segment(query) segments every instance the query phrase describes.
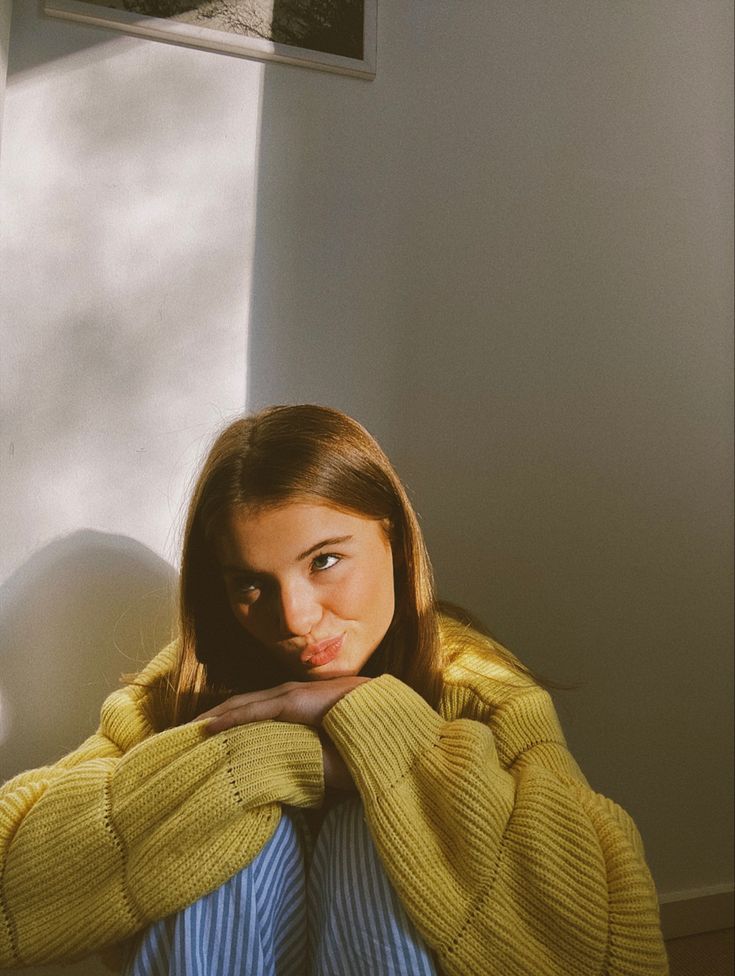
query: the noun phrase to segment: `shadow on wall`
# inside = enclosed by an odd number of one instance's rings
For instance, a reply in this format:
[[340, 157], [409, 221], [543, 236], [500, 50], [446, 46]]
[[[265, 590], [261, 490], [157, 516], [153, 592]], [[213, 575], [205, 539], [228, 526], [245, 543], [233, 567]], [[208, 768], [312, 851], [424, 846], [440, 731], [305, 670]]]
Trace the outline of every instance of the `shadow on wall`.
[[20, 771], [51, 762], [75, 747], [97, 728], [100, 706], [106, 695], [119, 686], [121, 674], [135, 671], [172, 637], [176, 571], [147, 547], [127, 537], [82, 529], [47, 545], [20, 567], [0, 590], [0, 782]]
[[28, 11], [32, 16], [24, 16], [26, 11], [19, 11], [20, 3], [16, 0], [16, 9], [12, 11], [14, 36], [20, 41], [11, 47], [8, 68], [8, 75], [18, 75], [23, 72], [51, 62], [60, 61], [71, 56], [82, 54], [89, 50], [91, 56], [95, 58], [100, 56], [99, 52], [91, 50], [113, 43], [118, 37], [106, 29], [84, 24], [75, 24], [73, 29], [62, 30], [58, 26], [61, 22], [44, 14], [41, 0], [36, 3], [35, 8]]

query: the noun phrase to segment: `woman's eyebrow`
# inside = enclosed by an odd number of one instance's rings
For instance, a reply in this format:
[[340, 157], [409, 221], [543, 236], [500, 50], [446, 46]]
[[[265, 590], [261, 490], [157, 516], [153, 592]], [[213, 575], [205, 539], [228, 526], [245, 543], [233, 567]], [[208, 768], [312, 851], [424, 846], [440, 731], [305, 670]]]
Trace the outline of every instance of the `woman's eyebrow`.
[[[323, 540], [317, 543], [297, 556], [295, 561], [301, 561], [322, 547], [335, 545], [350, 541], [354, 538], [351, 534], [346, 536], [334, 537]], [[229, 575], [238, 575], [256, 577], [261, 577], [267, 575], [251, 568], [243, 564], [223, 564], [221, 567], [222, 572]]]
[[253, 577], [262, 575], [242, 564], [223, 564], [219, 567], [223, 573], [227, 575], [233, 575]]
[[332, 546], [353, 540], [353, 535], [347, 535], [345, 536], [329, 538], [321, 541], [314, 545], [297, 556], [297, 561], [300, 561], [306, 558], [314, 552], [319, 549], [326, 546]]

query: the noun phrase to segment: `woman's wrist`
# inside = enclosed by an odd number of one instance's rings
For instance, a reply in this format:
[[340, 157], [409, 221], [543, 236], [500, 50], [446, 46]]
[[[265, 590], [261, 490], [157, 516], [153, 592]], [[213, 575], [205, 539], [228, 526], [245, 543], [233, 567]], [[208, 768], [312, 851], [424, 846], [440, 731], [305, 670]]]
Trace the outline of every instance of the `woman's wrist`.
[[355, 792], [355, 785], [347, 766], [326, 732], [320, 729], [319, 734], [322, 746], [322, 754], [324, 774], [324, 790], [333, 789], [345, 792]]

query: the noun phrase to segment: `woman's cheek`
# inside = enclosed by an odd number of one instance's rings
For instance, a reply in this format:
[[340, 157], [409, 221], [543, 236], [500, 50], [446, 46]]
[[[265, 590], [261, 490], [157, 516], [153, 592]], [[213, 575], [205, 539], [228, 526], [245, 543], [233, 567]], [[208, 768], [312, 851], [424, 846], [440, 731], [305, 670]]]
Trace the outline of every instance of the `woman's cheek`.
[[376, 623], [385, 616], [392, 617], [394, 606], [393, 581], [391, 572], [386, 577], [383, 573], [369, 572], [362, 572], [355, 581], [351, 596], [353, 605]]
[[364, 571], [353, 571], [337, 583], [334, 593], [335, 602], [344, 615], [351, 618], [359, 617], [366, 607], [370, 603], [369, 582], [367, 575]]
[[249, 618], [249, 608], [248, 606], [237, 601], [231, 600], [230, 605], [234, 616], [237, 621], [244, 629], [249, 630], [248, 622]]

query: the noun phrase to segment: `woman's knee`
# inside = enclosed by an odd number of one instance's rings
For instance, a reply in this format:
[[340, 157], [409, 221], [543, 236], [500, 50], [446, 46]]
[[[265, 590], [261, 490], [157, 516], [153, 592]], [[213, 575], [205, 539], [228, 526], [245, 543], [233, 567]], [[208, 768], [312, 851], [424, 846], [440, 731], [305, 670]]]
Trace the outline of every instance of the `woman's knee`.
[[317, 845], [326, 843], [334, 854], [347, 847], [351, 850], [358, 848], [363, 849], [371, 854], [375, 851], [374, 844], [367, 821], [362, 803], [359, 798], [349, 798], [331, 809], [325, 818], [317, 840]]
[[[300, 971], [295, 961], [304, 955], [306, 943], [306, 881], [302, 832], [298, 817], [285, 811], [272, 836], [257, 855], [243, 868], [217, 888], [177, 914], [154, 923], [140, 938], [125, 969], [126, 976], [148, 976], [152, 973], [196, 973], [200, 976], [227, 976], [236, 971], [267, 973]], [[201, 956], [207, 961], [200, 966], [197, 961]]]
[[389, 976], [410, 972], [419, 976], [435, 976], [436, 972], [430, 951], [406, 913], [386, 873], [371, 834], [362, 804], [357, 800], [350, 800], [329, 812], [318, 838], [314, 856], [314, 868], [309, 879], [309, 902], [312, 933], [312, 970], [321, 976], [366, 973]]
[[313, 862], [318, 876], [332, 888], [336, 887], [347, 891], [354, 890], [357, 883], [361, 884], [367, 871], [371, 876], [383, 876], [383, 868], [368, 825], [362, 803], [356, 798], [351, 798], [331, 810], [326, 817], [316, 841]]

